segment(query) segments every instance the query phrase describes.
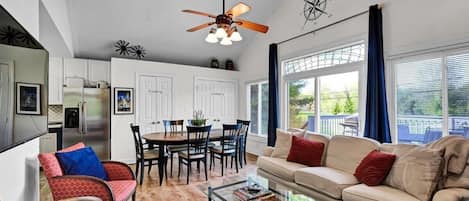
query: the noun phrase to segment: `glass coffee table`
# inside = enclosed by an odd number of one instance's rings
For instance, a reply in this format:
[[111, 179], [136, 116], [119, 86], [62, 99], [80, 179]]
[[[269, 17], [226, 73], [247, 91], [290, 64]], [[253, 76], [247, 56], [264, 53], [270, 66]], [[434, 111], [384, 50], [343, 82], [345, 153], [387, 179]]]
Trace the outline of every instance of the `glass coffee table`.
[[260, 176], [256, 175], [249, 175], [246, 180], [239, 181], [219, 186], [208, 186], [208, 201], [237, 201], [242, 200], [235, 196], [234, 192], [239, 189], [245, 187], [253, 185], [257, 185], [269, 190], [274, 196], [266, 196], [271, 198], [265, 200], [272, 201], [318, 201], [318, 200], [296, 192], [290, 188]]

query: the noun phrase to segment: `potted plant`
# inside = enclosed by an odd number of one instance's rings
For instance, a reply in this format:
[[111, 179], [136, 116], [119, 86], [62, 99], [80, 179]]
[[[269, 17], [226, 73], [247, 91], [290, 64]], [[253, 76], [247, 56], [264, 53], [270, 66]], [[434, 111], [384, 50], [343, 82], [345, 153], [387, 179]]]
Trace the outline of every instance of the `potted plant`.
[[192, 125], [197, 126], [201, 126], [205, 125], [206, 119], [204, 119], [204, 116], [202, 110], [195, 110], [193, 114], [193, 116]]

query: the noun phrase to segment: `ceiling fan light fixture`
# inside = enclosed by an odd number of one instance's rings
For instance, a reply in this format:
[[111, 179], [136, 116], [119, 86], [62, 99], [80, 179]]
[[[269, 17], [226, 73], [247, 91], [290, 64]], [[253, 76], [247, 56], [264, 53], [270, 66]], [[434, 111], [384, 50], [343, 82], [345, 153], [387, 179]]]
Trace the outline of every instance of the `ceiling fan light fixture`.
[[233, 32], [230, 37], [231, 41], [233, 41], [237, 42], [242, 40], [241, 34], [237, 31], [237, 30]]
[[211, 29], [209, 33], [205, 39], [206, 42], [211, 43], [217, 43], [219, 42], [217, 36], [216, 38], [215, 29]]
[[226, 46], [232, 45], [232, 41], [229, 39], [231, 38], [225, 37], [221, 40], [220, 44]]
[[215, 33], [216, 37], [222, 39], [220, 38], [225, 38], [227, 37], [227, 33], [223, 27], [219, 27], [219, 29], [218, 27]]

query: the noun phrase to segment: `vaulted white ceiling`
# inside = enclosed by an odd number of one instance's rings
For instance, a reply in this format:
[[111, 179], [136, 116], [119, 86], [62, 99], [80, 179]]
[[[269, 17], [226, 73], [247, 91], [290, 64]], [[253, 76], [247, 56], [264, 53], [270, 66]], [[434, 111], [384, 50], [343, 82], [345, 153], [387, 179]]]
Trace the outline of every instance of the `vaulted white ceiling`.
[[[244, 39], [240, 42], [236, 42], [231, 46], [224, 46], [206, 43], [204, 40], [209, 30], [207, 29], [192, 33], [187, 32], [184, 30], [212, 20], [206, 17], [182, 13], [182, 9], [191, 9], [219, 15], [222, 11], [222, 0], [99, 0], [69, 0], [68, 3], [70, 23], [72, 34], [74, 57], [102, 59], [108, 60], [113, 56], [119, 56], [114, 51], [114, 43], [119, 40], [125, 40], [135, 45], [140, 44], [148, 51], [144, 59], [149, 60], [194, 65], [207, 66], [211, 58], [216, 58], [223, 61], [229, 58], [235, 60], [254, 37], [264, 37], [263, 34], [257, 33], [244, 29], [239, 29]], [[251, 6], [252, 10], [241, 18], [264, 24], [279, 5], [282, 0], [244, 0], [243, 2]], [[241, 0], [226, 0], [227, 10]]]

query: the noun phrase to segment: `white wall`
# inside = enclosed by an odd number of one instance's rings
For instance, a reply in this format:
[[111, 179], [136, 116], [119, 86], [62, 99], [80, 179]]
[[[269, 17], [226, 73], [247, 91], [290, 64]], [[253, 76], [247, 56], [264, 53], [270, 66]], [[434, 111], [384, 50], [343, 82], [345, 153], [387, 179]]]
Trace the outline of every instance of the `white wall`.
[[[267, 23], [270, 27], [270, 32], [266, 35], [259, 34], [256, 38], [240, 57], [238, 63], [241, 72], [240, 89], [240, 118], [247, 118], [246, 109], [246, 88], [245, 83], [252, 80], [267, 79], [268, 75], [268, 45], [314, 29], [366, 10], [371, 5], [384, 2], [383, 15], [385, 57], [404, 52], [428, 48], [465, 41], [469, 41], [469, 21], [465, 20], [469, 18], [469, 3], [465, 0], [443, 1], [433, 0], [356, 0], [352, 1], [346, 0], [339, 0], [329, 1], [326, 11], [332, 13], [331, 17], [322, 16], [316, 24], [310, 23], [303, 27], [304, 18], [301, 14], [303, 7], [303, 1], [292, 1], [284, 0], [272, 17]], [[310, 53], [354, 41], [367, 38], [368, 24], [368, 15], [366, 14], [349, 21], [281, 45], [279, 47], [279, 56], [280, 60]], [[262, 148], [266, 143], [266, 139], [262, 143], [252, 142], [248, 146], [247, 151], [255, 153], [261, 153]], [[282, 128], [285, 121], [282, 114]], [[281, 97], [280, 104], [284, 104]]]
[[68, 1], [60, 0], [42, 0], [42, 3], [45, 9], [48, 13], [58, 31], [66, 46], [69, 54], [73, 56], [74, 52], [73, 50], [72, 35], [70, 22], [69, 17]]
[[[39, 140], [36, 139], [0, 154], [0, 160], [2, 165], [0, 167], [0, 178], [2, 178], [0, 182], [0, 200], [4, 201], [39, 200], [39, 171], [38, 164], [36, 157], [39, 152]], [[39, 9], [39, 4], [38, 0], [0, 0], [0, 4], [10, 12], [33, 36], [38, 37], [39, 29], [39, 19], [38, 15]]]
[[[238, 72], [232, 71], [226, 71], [192, 66], [155, 62], [127, 59], [111, 58], [111, 87], [122, 87], [133, 88], [136, 92], [136, 78], [137, 74], [163, 75], [173, 77], [173, 119], [188, 119], [192, 118], [193, 110], [194, 91], [193, 87], [194, 81], [194, 77], [200, 77], [218, 79], [231, 80], [238, 79]], [[134, 142], [130, 128], [129, 123], [137, 121], [136, 114], [132, 115], [114, 115], [112, 111], [111, 120], [111, 159], [134, 164], [135, 158]], [[135, 108], [136, 113], [139, 108]]]

